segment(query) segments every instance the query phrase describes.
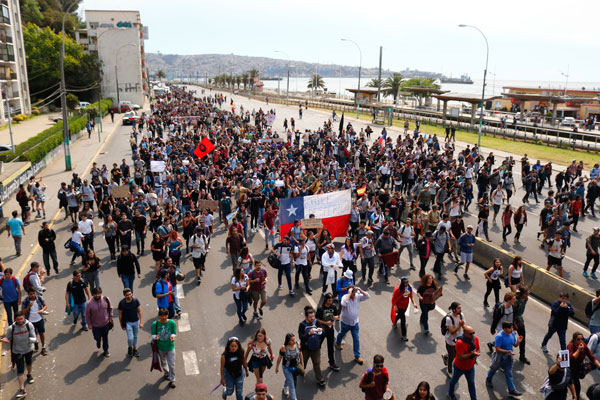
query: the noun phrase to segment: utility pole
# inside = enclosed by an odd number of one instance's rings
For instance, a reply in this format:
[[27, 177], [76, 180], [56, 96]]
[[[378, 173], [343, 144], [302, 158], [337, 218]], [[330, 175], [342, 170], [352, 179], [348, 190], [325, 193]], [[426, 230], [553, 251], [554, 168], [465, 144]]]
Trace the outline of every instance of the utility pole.
[[381, 83], [382, 75], [382, 46], [380, 46], [379, 64], [378, 79], [378, 84], [377, 99], [378, 103], [380, 100], [380, 96], [382, 81]]
[[64, 66], [65, 46], [65, 19], [71, 8], [78, 3], [74, 3], [69, 9], [64, 12], [62, 20], [62, 29], [61, 31], [62, 39], [59, 63], [60, 64], [61, 80], [60, 84], [61, 92], [62, 124], [63, 122], [63, 143], [65, 155], [65, 171], [72, 171], [70, 145], [70, 137], [68, 123], [66, 96], [66, 90]]
[[121, 113], [120, 100], [119, 86], [118, 77], [118, 67], [115, 63], [115, 74], [116, 82], [117, 98], [117, 102], [118, 112]]

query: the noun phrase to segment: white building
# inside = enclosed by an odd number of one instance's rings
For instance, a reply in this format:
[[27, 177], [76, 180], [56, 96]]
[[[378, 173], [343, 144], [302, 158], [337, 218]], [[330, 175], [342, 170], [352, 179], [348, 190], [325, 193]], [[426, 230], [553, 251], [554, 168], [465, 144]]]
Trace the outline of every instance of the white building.
[[102, 77], [101, 90], [103, 98], [112, 98], [115, 104], [119, 101], [128, 101], [143, 106], [148, 90], [147, 68], [145, 59], [144, 42], [148, 35], [147, 28], [142, 25], [139, 11], [103, 10], [85, 10], [86, 30], [80, 30], [76, 32], [76, 40], [90, 52], [96, 52], [102, 65]]
[[22, 27], [19, 0], [0, 0], [1, 13], [0, 14], [0, 84], [2, 88], [2, 100], [0, 103], [0, 122], [8, 122], [8, 111], [6, 105], [7, 97], [10, 107], [10, 112], [12, 116], [19, 114], [27, 114], [31, 113], [31, 103], [30, 99]]

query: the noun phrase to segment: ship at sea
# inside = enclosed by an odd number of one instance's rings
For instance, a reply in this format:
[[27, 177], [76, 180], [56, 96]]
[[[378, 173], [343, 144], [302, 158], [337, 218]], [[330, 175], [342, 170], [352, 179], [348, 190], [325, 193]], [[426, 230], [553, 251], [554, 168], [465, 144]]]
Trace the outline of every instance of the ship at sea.
[[467, 74], [463, 74], [460, 78], [455, 78], [443, 76], [441, 78], [441, 82], [444, 83], [466, 84], [473, 84], [473, 82], [471, 78]]
[[261, 77], [260, 79], [264, 81], [280, 81], [284, 79], [281, 77], [270, 77], [266, 76], [268, 77]]

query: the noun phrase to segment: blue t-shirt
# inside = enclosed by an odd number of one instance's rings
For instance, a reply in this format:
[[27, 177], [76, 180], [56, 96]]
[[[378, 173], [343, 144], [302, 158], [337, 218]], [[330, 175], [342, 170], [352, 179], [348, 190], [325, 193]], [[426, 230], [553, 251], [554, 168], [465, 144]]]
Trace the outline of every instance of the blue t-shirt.
[[[20, 284], [19, 280], [15, 277], [12, 277], [9, 279], [2, 277], [2, 282], [1, 286], [2, 288], [3, 302], [14, 302], [18, 301], [18, 293], [17, 288]], [[13, 281], [13, 278], [16, 283], [16, 287]]]
[[342, 291], [342, 288], [343, 289], [354, 284], [354, 283], [353, 279], [349, 279], [339, 278], [336, 283], [336, 290], [338, 293], [338, 298], [341, 302], [342, 297], [348, 293], [347, 291]]
[[514, 344], [515, 343], [517, 339], [516, 335], [513, 331], [509, 334], [506, 334], [503, 329], [501, 332], [500, 332], [496, 335], [495, 344], [496, 347], [499, 347], [504, 350], [512, 351]]
[[[171, 286], [170, 282], [166, 282], [162, 279], [155, 283], [156, 284], [155, 291], [156, 295], [168, 293], [171, 287]], [[168, 308], [169, 306], [169, 299], [173, 296], [170, 295], [162, 297], [161, 298], [157, 297], [157, 304], [159, 308]]]
[[24, 225], [21, 219], [19, 218], [12, 218], [7, 222], [7, 226], [9, 227], [11, 235], [16, 236], [22, 236], [23, 234], [22, 228]]

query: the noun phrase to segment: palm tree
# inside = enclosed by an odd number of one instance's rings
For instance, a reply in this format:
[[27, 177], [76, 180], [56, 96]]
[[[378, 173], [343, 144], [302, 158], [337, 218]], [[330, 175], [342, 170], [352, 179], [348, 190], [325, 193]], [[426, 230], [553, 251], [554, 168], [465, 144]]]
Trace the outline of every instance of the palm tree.
[[244, 90], [246, 90], [249, 83], [249, 75], [248, 73], [244, 73], [241, 75], [243, 86], [244, 84]]
[[257, 69], [253, 69], [249, 71], [248, 72], [250, 80], [251, 89], [254, 89], [255, 83], [255, 78], [258, 78], [259, 76], [259, 72]]
[[403, 85], [402, 82], [404, 78], [401, 73], [393, 73], [393, 75], [387, 78], [383, 83], [383, 91], [384, 95], [392, 95], [394, 100], [394, 104], [396, 104], [398, 96], [400, 90]]
[[[435, 89], [440, 89], [440, 84], [435, 84], [433, 79], [427, 78], [417, 77], [419, 78], [412, 78], [404, 82], [403, 86], [406, 87], [426, 88]], [[423, 99], [429, 97], [429, 94], [425, 93], [422, 93], [417, 95], [418, 104], [421, 105]]]
[[156, 77], [160, 80], [162, 81], [162, 79], [166, 78], [166, 76], [165, 72], [161, 69], [156, 73]]
[[313, 90], [313, 92], [316, 90], [325, 88], [325, 84], [324, 80], [322, 76], [318, 74], [313, 74], [307, 85], [308, 88]]
[[236, 75], [234, 79], [235, 79], [235, 85], [236, 83], [238, 90], [240, 86], [240, 85], [242, 81], [242, 80], [241, 76], [237, 75]]
[[381, 86], [381, 80], [377, 78], [372, 78], [366, 85], [367, 87], [378, 88]]

